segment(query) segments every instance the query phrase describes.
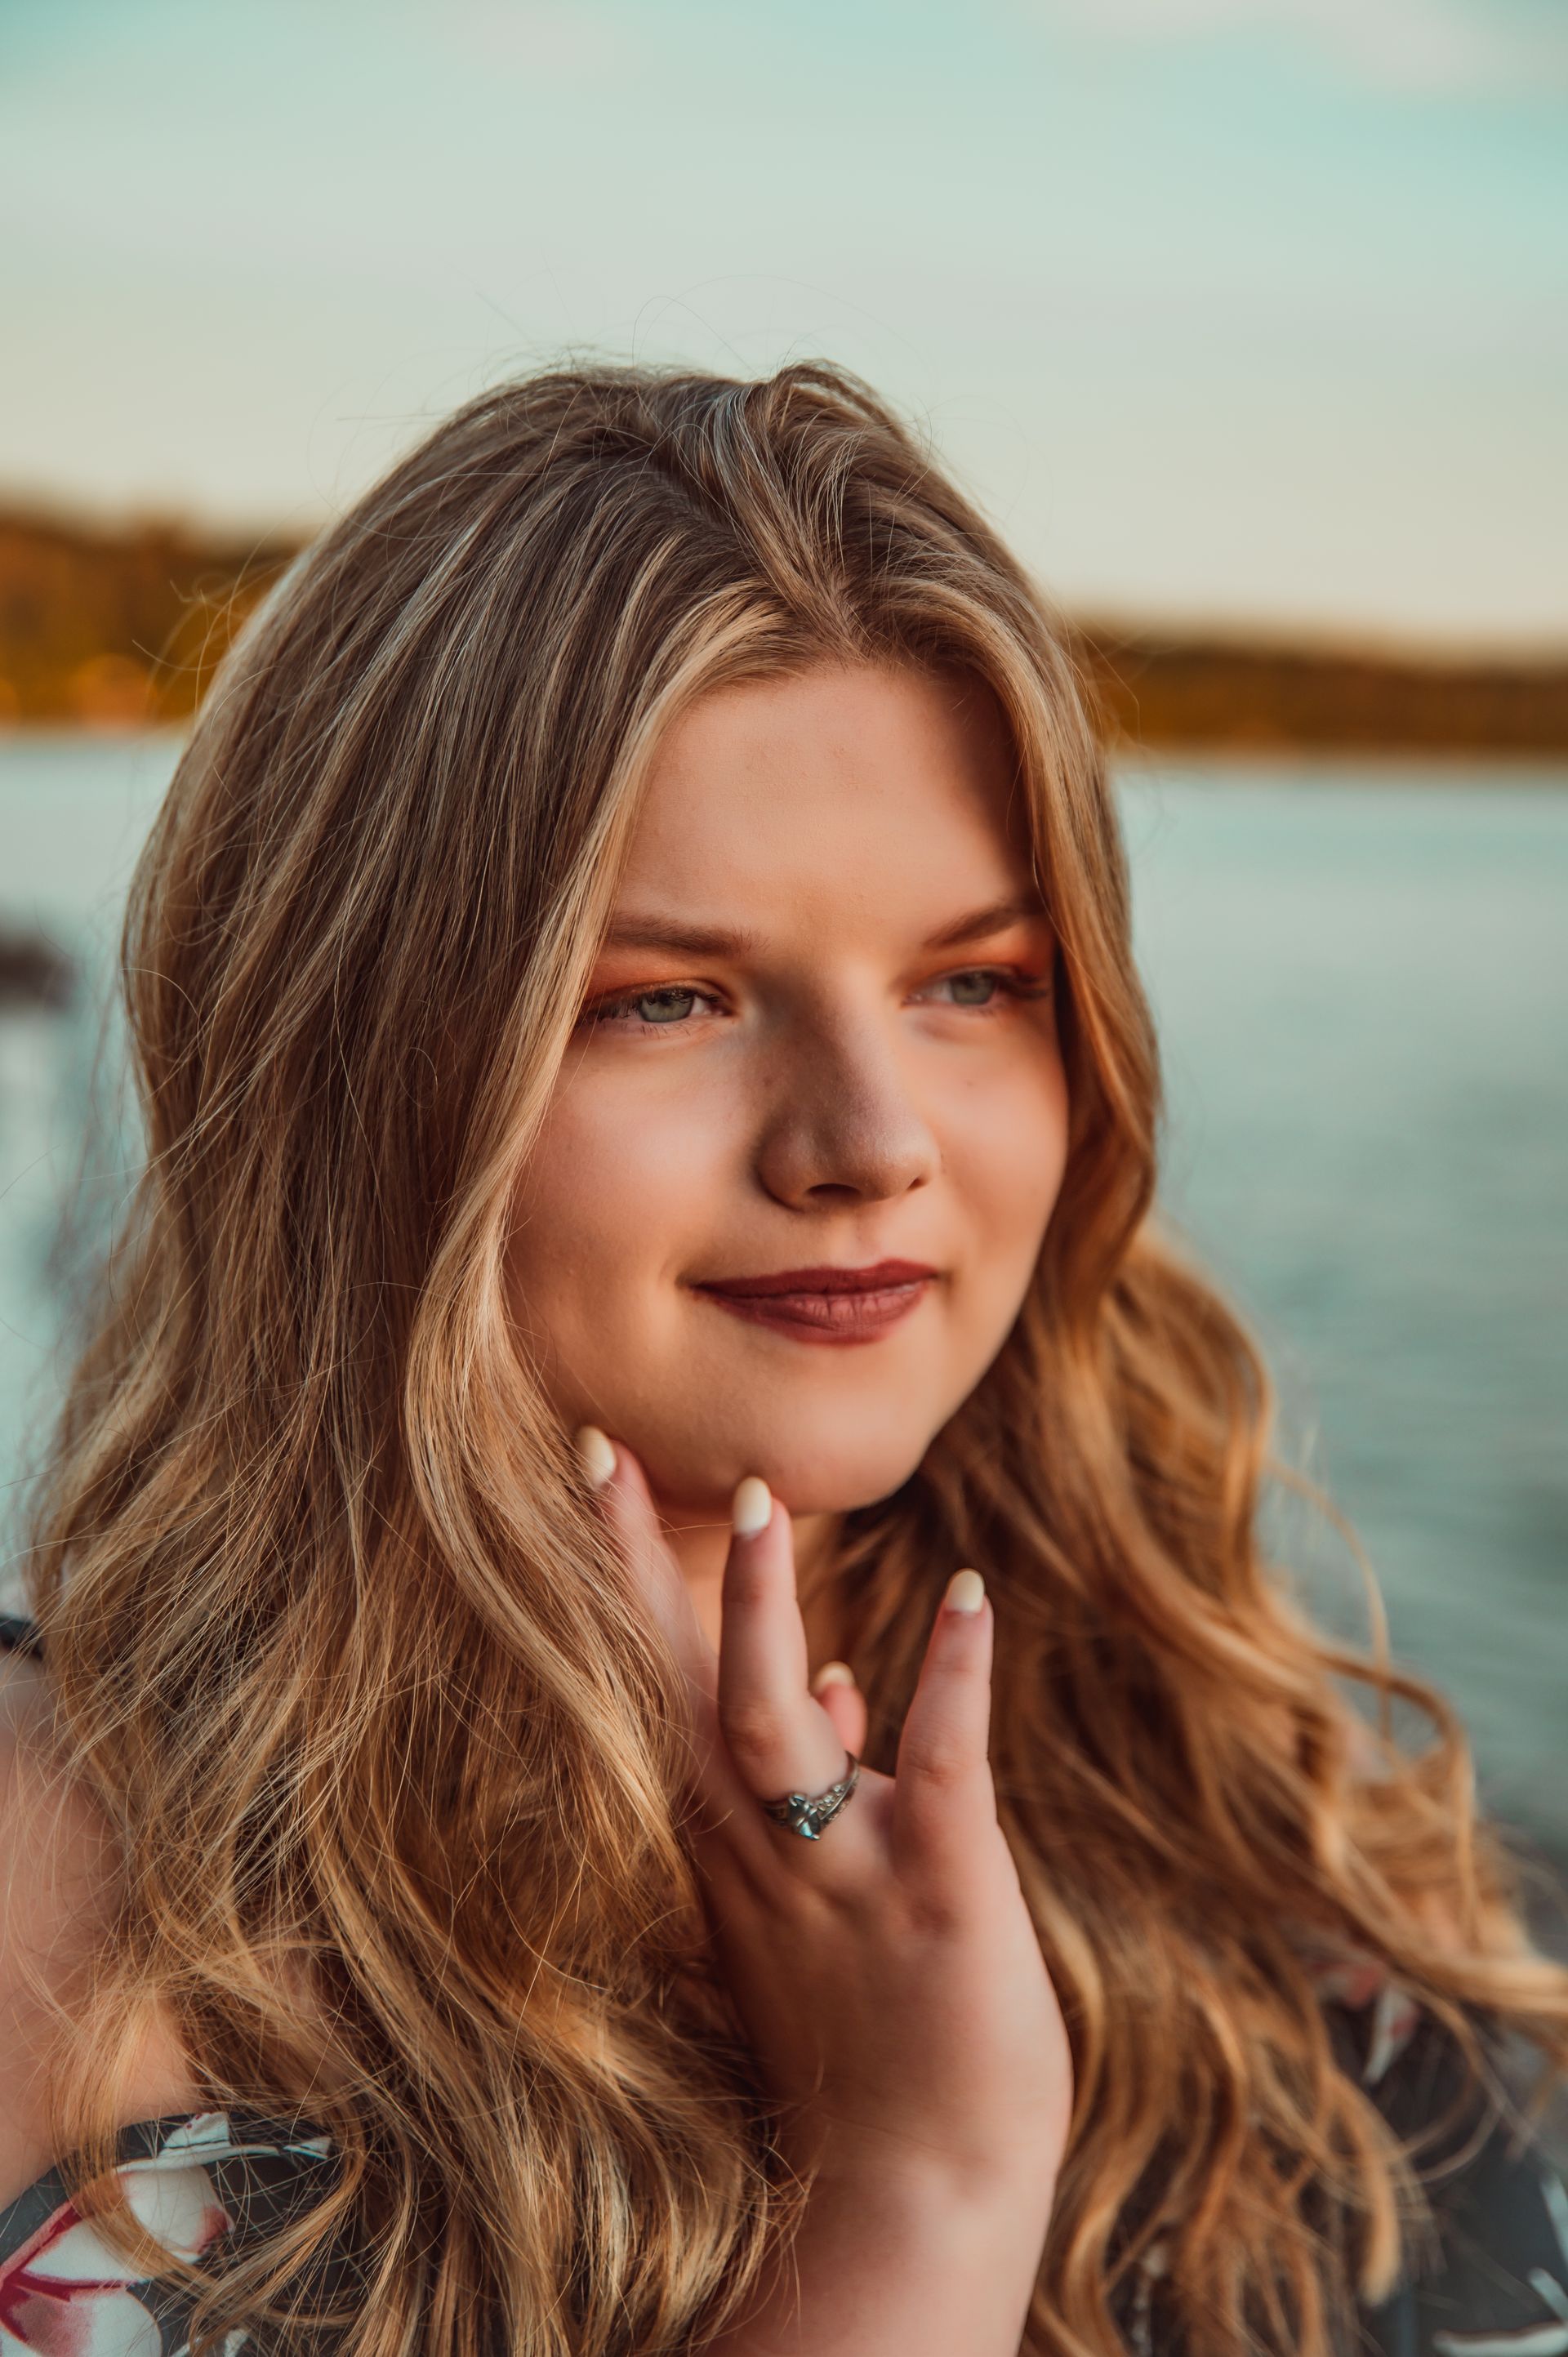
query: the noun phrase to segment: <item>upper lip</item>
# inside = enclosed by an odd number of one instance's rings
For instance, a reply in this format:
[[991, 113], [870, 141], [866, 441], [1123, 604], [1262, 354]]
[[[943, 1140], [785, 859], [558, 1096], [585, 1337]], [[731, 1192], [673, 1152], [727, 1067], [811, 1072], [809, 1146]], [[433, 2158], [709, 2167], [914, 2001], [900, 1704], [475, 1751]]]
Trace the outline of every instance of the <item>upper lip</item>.
[[761, 1297], [811, 1294], [870, 1293], [908, 1285], [937, 1275], [936, 1268], [905, 1260], [890, 1259], [863, 1266], [822, 1265], [697, 1281], [699, 1289], [736, 1296]]

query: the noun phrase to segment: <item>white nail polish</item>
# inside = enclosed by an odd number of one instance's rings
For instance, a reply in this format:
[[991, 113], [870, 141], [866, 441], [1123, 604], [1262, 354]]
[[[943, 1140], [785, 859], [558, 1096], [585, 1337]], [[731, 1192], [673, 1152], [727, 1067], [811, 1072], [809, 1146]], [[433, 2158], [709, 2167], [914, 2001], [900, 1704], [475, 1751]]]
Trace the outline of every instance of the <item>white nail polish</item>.
[[841, 1661], [830, 1661], [820, 1669], [811, 1683], [811, 1691], [815, 1695], [832, 1686], [854, 1687], [855, 1682], [854, 1674], [848, 1664]]
[[766, 1481], [756, 1476], [746, 1476], [739, 1482], [734, 1494], [732, 1512], [734, 1533], [744, 1538], [757, 1537], [767, 1528], [771, 1519], [773, 1501]]
[[596, 1490], [603, 1486], [615, 1472], [617, 1461], [614, 1447], [601, 1429], [591, 1425], [584, 1425], [576, 1434], [576, 1445], [583, 1469], [591, 1486]]
[[966, 1567], [956, 1572], [949, 1582], [944, 1600], [945, 1606], [949, 1610], [968, 1615], [977, 1613], [984, 1601], [984, 1584], [980, 1573]]

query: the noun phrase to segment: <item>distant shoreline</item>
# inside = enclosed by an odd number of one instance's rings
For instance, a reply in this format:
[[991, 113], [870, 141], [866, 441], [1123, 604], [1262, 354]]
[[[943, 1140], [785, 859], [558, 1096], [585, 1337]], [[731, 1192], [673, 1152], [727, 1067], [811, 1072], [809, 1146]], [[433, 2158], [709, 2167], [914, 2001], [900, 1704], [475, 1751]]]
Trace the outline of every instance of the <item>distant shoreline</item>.
[[[1287, 759], [1293, 756], [1483, 756], [1529, 765], [1568, 755], [1568, 655], [1515, 661], [1337, 649], [1077, 617], [1065, 623], [1073, 652], [1111, 748]], [[296, 544], [201, 535], [174, 522], [98, 528], [41, 513], [0, 510], [0, 728], [132, 728], [175, 725], [189, 717], [233, 630], [295, 554]]]
[[1257, 757], [1325, 756], [1488, 757], [1531, 762], [1568, 755], [1568, 658], [1517, 663], [1340, 652], [1155, 631], [1117, 633], [1087, 625], [1074, 636], [1112, 742], [1137, 748]]

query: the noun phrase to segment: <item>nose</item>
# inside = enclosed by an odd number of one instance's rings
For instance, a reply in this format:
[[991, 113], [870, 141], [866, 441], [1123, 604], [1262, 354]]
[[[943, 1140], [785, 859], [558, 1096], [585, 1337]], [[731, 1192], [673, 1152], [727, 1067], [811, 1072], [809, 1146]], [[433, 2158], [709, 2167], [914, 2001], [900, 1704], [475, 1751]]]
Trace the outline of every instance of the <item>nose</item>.
[[892, 1045], [870, 1026], [858, 1029], [814, 1026], [792, 1043], [779, 1069], [776, 1092], [768, 1111], [757, 1157], [757, 1175], [769, 1194], [792, 1210], [886, 1200], [928, 1183], [940, 1165], [939, 1141], [911, 1093]]

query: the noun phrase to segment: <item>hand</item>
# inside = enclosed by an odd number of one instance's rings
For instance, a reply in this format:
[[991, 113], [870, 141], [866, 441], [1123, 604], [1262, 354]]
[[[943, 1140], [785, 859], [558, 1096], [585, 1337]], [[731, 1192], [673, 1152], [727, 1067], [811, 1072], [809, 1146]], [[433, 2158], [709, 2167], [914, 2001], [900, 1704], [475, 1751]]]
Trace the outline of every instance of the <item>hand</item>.
[[[797, 1599], [789, 1515], [757, 1480], [742, 1482], [724, 1583], [719, 1654], [703, 1637], [635, 1458], [619, 1447], [599, 1492], [626, 1560], [684, 1671], [691, 1714], [695, 1844], [719, 1963], [779, 2115], [782, 2150], [838, 2207], [872, 2201], [883, 2244], [889, 2214], [968, 2227], [985, 2289], [971, 2285], [963, 2347], [983, 2349], [975, 2298], [1013, 2318], [993, 2345], [1015, 2348], [1046, 2230], [1072, 2103], [1066, 2030], [997, 1815], [987, 1759], [993, 1615], [974, 1572], [958, 1574], [936, 1619], [891, 1777], [865, 1769], [851, 1801], [813, 1842], [772, 1823], [757, 1801], [823, 1790], [845, 1773], [844, 1753], [864, 1739], [864, 1703], [850, 1684], [807, 1690], [807, 1642]], [[596, 1432], [585, 1439], [585, 1460], [604, 1469], [612, 1452]]]

